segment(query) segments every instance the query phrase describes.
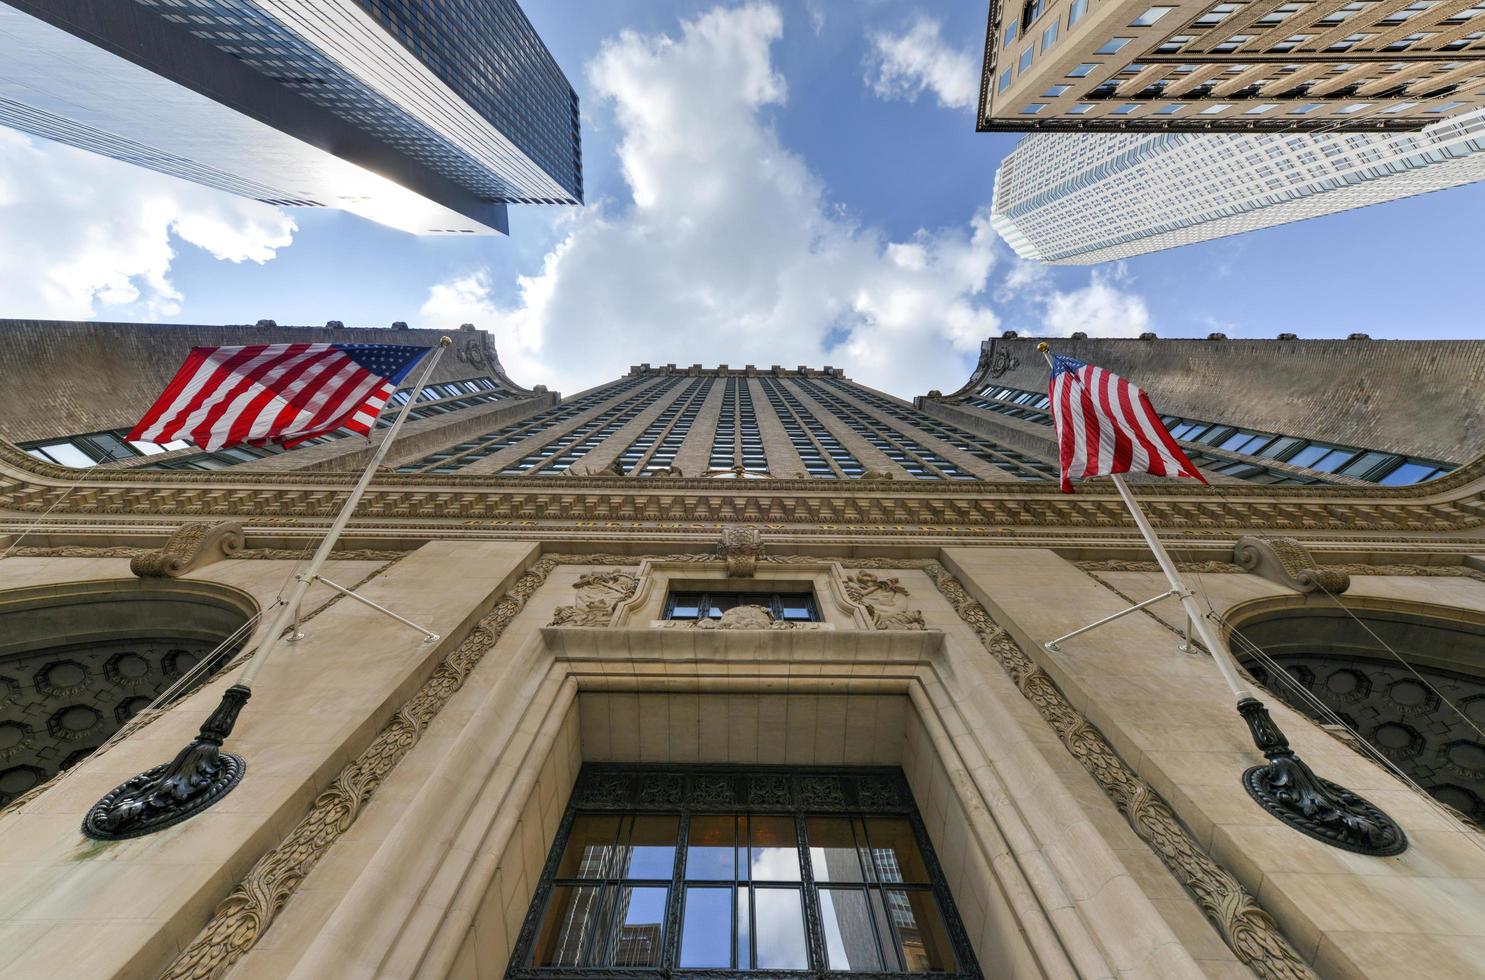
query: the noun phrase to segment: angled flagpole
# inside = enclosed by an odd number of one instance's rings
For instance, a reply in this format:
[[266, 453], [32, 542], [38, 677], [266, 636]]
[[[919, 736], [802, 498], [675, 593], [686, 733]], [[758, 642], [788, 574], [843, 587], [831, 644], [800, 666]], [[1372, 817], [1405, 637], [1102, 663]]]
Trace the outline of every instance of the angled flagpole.
[[[1063, 642], [1170, 597], [1177, 597], [1230, 690], [1257, 746], [1269, 762], [1248, 769], [1241, 779], [1250, 796], [1269, 813], [1306, 835], [1343, 849], [1376, 857], [1400, 854], [1408, 845], [1404, 831], [1391, 817], [1360, 796], [1315, 774], [1296, 754], [1262, 702], [1251, 694], [1229, 649], [1199, 606], [1120, 472], [1111, 474], [1112, 482], [1169, 584], [1170, 590], [1045, 644], [1046, 649], [1061, 654]], [[1040, 342], [1038, 349], [1054, 367], [1048, 343]]]
[[145, 835], [183, 821], [217, 802], [238, 784], [247, 766], [240, 756], [219, 751], [252, 693], [253, 681], [296, 621], [303, 598], [316, 580], [423, 633], [425, 643], [436, 641], [439, 636], [342, 587], [323, 579], [320, 573], [442, 355], [452, 341], [444, 336], [427, 360], [413, 390], [338, 513], [307, 566], [295, 575], [290, 597], [279, 605], [270, 626], [262, 633], [255, 650], [236, 681], [224, 693], [221, 701], [200, 729], [197, 737], [168, 762], [136, 775], [107, 794], [90, 809], [81, 825], [84, 835], [97, 840], [118, 840]]

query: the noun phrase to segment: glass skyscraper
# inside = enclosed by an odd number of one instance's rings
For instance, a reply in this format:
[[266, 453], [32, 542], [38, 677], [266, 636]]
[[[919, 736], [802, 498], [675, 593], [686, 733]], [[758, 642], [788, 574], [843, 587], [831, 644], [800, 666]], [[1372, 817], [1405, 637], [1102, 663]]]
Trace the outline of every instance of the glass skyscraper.
[[583, 201], [578, 99], [515, 0], [10, 0], [0, 4], [0, 104], [0, 123], [278, 205], [340, 207], [419, 233], [504, 231], [506, 204], [577, 204]]
[[1003, 161], [996, 175], [991, 224], [1021, 257], [1059, 264], [1090, 264], [1114, 260], [1429, 192], [1485, 179], [1485, 110], [1450, 118], [1416, 133], [1252, 134], [1209, 133], [1037, 134], [1025, 137]]

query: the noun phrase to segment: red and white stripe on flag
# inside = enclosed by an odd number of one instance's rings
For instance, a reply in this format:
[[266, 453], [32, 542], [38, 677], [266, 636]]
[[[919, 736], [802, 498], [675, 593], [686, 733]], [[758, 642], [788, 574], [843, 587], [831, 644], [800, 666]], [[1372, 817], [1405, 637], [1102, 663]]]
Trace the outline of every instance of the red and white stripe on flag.
[[1053, 359], [1049, 392], [1059, 447], [1062, 492], [1073, 493], [1071, 480], [1104, 475], [1128, 473], [1147, 473], [1159, 476], [1192, 478], [1207, 483], [1167, 430], [1145, 392], [1127, 380], [1104, 369], [1056, 354]]
[[208, 451], [239, 443], [263, 445], [274, 441], [286, 447], [341, 428], [368, 435], [386, 401], [427, 348], [398, 345], [307, 343], [293, 343], [192, 348], [182, 367], [127, 438], [161, 443], [183, 438]]

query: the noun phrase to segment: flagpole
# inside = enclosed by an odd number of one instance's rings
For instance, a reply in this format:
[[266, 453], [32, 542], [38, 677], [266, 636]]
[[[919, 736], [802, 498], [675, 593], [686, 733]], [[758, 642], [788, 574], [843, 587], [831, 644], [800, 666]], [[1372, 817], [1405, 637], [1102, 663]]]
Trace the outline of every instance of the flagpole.
[[[254, 680], [282, 641], [284, 633], [296, 617], [305, 594], [316, 580], [407, 418], [413, 405], [451, 341], [444, 336], [424, 365], [413, 390], [338, 513], [307, 566], [296, 574], [290, 597], [279, 605], [270, 626], [261, 635], [255, 650], [236, 681], [224, 692], [221, 702], [204, 723], [196, 738], [171, 761], [139, 774], [114, 789], [90, 808], [81, 828], [87, 837], [100, 840], [120, 840], [151, 833], [186, 819], [214, 804], [234, 788], [246, 770], [243, 758], [219, 750], [232, 731], [239, 713], [250, 697]], [[426, 643], [439, 638], [424, 630]]]
[[1191, 590], [1187, 588], [1177, 569], [1150, 524], [1142, 509], [1130, 491], [1122, 475], [1115, 474], [1110, 477], [1122, 500], [1168, 581], [1172, 592], [1179, 600], [1185, 612], [1197, 631], [1238, 703], [1253, 697], [1242, 679], [1227, 647], [1215, 634], [1211, 624], [1201, 611]]
[[[1170, 592], [1124, 612], [1128, 613], [1172, 594], [1178, 598], [1236, 700], [1236, 707], [1247, 725], [1255, 744], [1269, 762], [1248, 769], [1241, 779], [1250, 796], [1269, 813], [1304, 834], [1342, 849], [1374, 856], [1390, 856], [1401, 853], [1409, 845], [1404, 831], [1391, 817], [1360, 796], [1315, 774], [1290, 746], [1287, 738], [1271, 717], [1265, 704], [1250, 693], [1228, 648], [1198, 604], [1121, 474], [1111, 474], [1112, 482], [1170, 586]], [[1091, 628], [1087, 627], [1047, 644], [1055, 652], [1061, 652], [1060, 643]], [[1041, 341], [1037, 348], [1053, 366], [1048, 344]], [[1092, 625], [1102, 625], [1115, 615]]]

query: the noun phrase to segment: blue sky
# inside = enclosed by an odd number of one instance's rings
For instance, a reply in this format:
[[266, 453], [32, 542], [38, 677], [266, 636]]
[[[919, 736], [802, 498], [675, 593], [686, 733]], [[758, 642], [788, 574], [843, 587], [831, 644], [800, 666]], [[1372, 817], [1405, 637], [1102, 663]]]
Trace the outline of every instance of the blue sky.
[[[587, 208], [513, 207], [510, 238], [416, 238], [340, 212], [295, 211], [287, 214], [70, 150], [12, 137], [0, 141], [0, 206], [13, 259], [0, 275], [0, 315], [221, 323], [273, 318], [282, 323], [454, 325], [469, 319], [492, 331], [516, 379], [574, 392], [639, 362], [832, 363], [863, 381], [906, 395], [958, 387], [974, 362], [978, 341], [998, 331], [1124, 333], [1335, 336], [1363, 330], [1375, 337], [1480, 337], [1478, 238], [1485, 186], [1475, 185], [1096, 267], [1027, 267], [984, 224], [995, 168], [1017, 137], [975, 133], [968, 95], [976, 85], [985, 18], [982, 4], [801, 0], [749, 5], [647, 0], [542, 0], [524, 6], [582, 98]], [[883, 70], [886, 46], [914, 32], [937, 43], [938, 89]]]

